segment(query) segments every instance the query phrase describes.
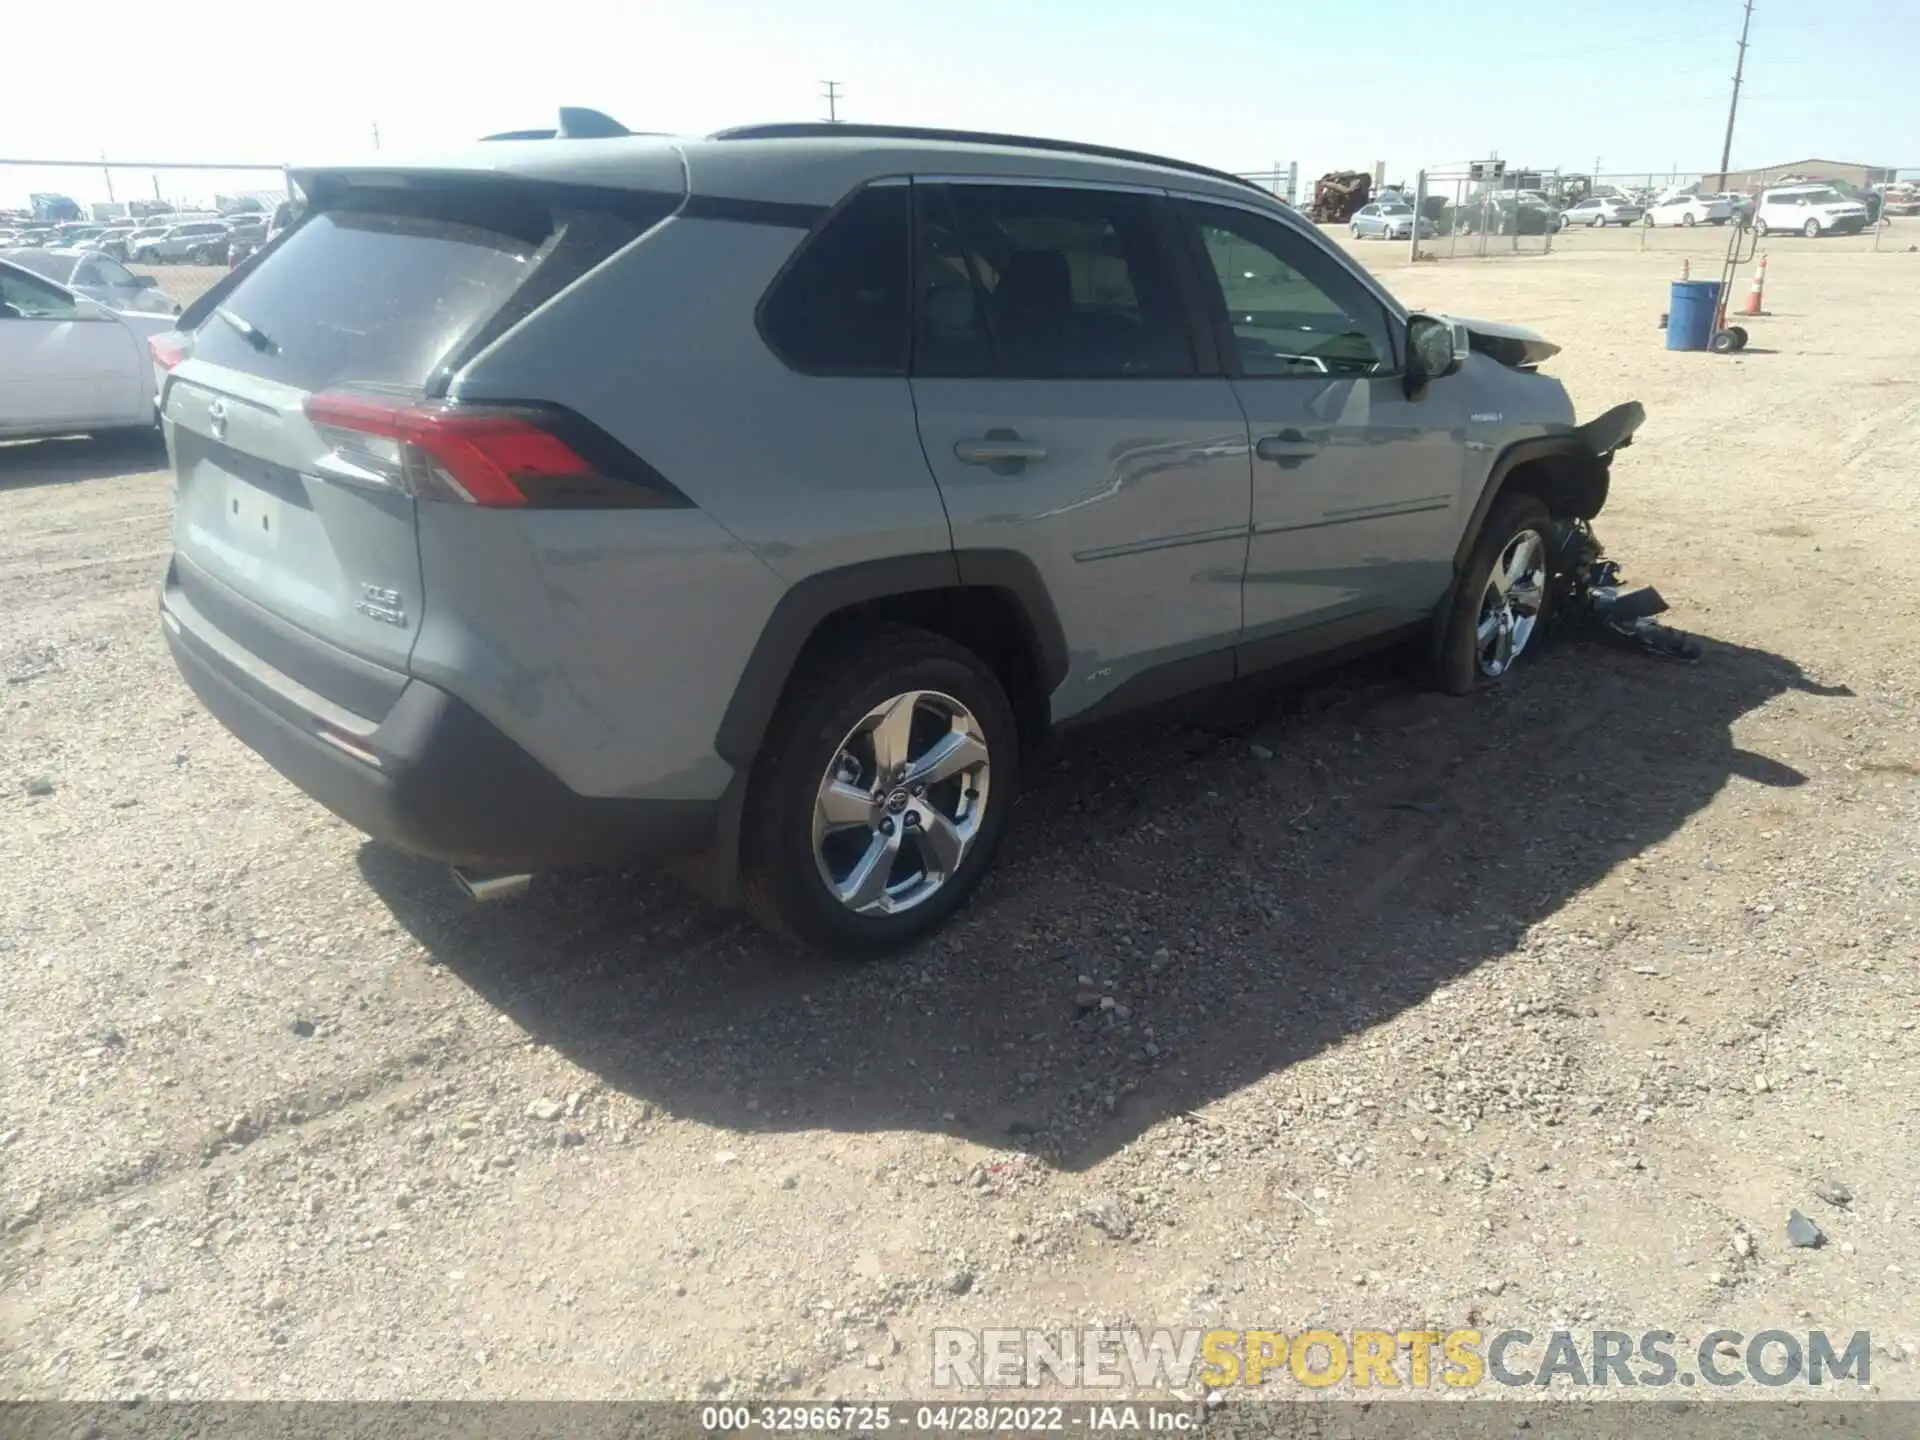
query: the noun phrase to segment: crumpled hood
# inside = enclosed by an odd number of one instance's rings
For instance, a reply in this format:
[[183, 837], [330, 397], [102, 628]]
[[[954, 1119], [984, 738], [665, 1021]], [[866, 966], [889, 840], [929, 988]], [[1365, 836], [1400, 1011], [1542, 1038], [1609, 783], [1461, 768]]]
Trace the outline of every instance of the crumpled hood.
[[1561, 347], [1530, 328], [1509, 323], [1448, 314], [1447, 321], [1467, 327], [1471, 348], [1515, 369], [1532, 369], [1559, 352]]

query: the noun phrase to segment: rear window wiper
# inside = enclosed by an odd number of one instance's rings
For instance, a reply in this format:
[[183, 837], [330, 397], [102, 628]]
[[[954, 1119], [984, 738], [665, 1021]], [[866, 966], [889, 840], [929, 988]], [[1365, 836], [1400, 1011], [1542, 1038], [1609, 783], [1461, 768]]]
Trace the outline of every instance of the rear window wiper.
[[261, 353], [272, 354], [278, 353], [278, 346], [262, 331], [233, 311], [224, 307], [214, 309], [214, 316], [238, 333], [248, 344]]

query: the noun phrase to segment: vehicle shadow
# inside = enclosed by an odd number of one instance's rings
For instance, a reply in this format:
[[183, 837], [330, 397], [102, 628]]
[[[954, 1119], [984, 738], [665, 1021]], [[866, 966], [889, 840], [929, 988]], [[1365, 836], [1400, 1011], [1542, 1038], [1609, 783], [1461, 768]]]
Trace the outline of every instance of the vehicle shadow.
[[168, 464], [164, 442], [158, 428], [64, 437], [0, 442], [0, 491], [108, 479], [163, 470]]
[[1305, 687], [1214, 696], [1186, 712], [1103, 732], [1063, 752], [1030, 786], [1003, 864], [946, 932], [896, 959], [855, 966], [805, 955], [655, 878], [551, 879], [516, 904], [487, 909], [458, 898], [444, 873], [368, 845], [360, 866], [396, 917], [439, 961], [532, 1034], [615, 1087], [679, 1115], [743, 1130], [930, 1130], [1030, 1151], [1064, 1170], [1089, 1167], [1167, 1116], [1190, 1111], [1405, 1011], [1487, 960], [1503, 955], [1620, 863], [1671, 835], [1729, 785], [1800, 786], [1799, 771], [1734, 744], [1735, 722], [1787, 690], [1849, 696], [1810, 684], [1788, 659], [1715, 643], [1696, 666], [1568, 643], [1549, 648], [1513, 685], [1462, 702], [1414, 690], [1392, 660], [1361, 661]]

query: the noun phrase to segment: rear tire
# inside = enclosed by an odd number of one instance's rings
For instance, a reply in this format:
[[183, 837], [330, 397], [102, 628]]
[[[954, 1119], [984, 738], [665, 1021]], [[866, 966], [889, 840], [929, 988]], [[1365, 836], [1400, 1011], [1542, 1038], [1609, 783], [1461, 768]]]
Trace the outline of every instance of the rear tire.
[[[966, 900], [989, 868], [1009, 823], [1018, 788], [1019, 744], [1015, 715], [1000, 681], [973, 652], [935, 633], [892, 625], [807, 659], [791, 681], [754, 769], [742, 829], [743, 888], [748, 909], [765, 927], [829, 953], [853, 959], [900, 948], [939, 928]], [[956, 734], [974, 737], [967, 753], [985, 758], [912, 796], [886, 764], [874, 715], [905, 695], [923, 697], [907, 704], [898, 748], [913, 763]], [[887, 846], [883, 890], [867, 889], [878, 908], [863, 913], [831, 887], [847, 888], [873, 846]], [[829, 785], [843, 798], [857, 791], [878, 797], [870, 811], [853, 806], [860, 819], [820, 834]], [[958, 859], [944, 875], [935, 861], [956, 836], [963, 837]]]
[[[1552, 556], [1548, 541], [1552, 517], [1544, 503], [1530, 494], [1509, 492], [1497, 498], [1486, 518], [1445, 612], [1436, 616], [1433, 683], [1446, 694], [1465, 695], [1504, 678], [1513, 664], [1534, 647], [1546, 618], [1553, 587]], [[1524, 562], [1531, 547], [1525, 541], [1530, 535], [1538, 546], [1538, 564], [1521, 564], [1525, 584], [1508, 587], [1507, 596], [1519, 595], [1519, 601], [1508, 606], [1508, 618], [1494, 617], [1489, 635], [1489, 602], [1496, 564]], [[1486, 661], [1501, 658], [1501, 630], [1505, 630], [1505, 661], [1493, 670]], [[1514, 612], [1525, 611], [1525, 625], [1514, 623]]]
[[1763, 219], [1755, 219], [1753, 226], [1754, 231], [1757, 236], [1762, 238], [1766, 237], [1769, 232], [1769, 228], [1767, 222]]

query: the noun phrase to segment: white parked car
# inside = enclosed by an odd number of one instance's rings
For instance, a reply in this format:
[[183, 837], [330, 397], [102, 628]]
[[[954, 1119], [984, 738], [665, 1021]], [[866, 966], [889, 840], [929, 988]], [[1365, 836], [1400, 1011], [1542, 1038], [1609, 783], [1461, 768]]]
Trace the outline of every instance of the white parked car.
[[1771, 189], [1763, 192], [1756, 210], [1754, 228], [1759, 235], [1797, 232], [1811, 238], [1827, 233], [1856, 234], [1866, 228], [1868, 221], [1867, 207], [1827, 185], [1809, 184]]
[[1678, 226], [1689, 227], [1701, 224], [1725, 224], [1732, 216], [1733, 208], [1727, 200], [1718, 195], [1682, 194], [1660, 198], [1646, 209], [1642, 223], [1649, 226]]
[[1638, 206], [1617, 197], [1608, 195], [1591, 195], [1582, 199], [1561, 213], [1559, 223], [1561, 229], [1582, 225], [1598, 228], [1610, 224], [1626, 226], [1641, 218], [1642, 212]]
[[12, 263], [0, 259], [0, 438], [82, 433], [155, 426], [155, 370], [147, 339], [173, 328], [174, 316], [115, 311]]
[[184, 307], [158, 287], [153, 275], [136, 275], [105, 254], [79, 249], [12, 250], [7, 257], [9, 261], [113, 310], [178, 315]]

